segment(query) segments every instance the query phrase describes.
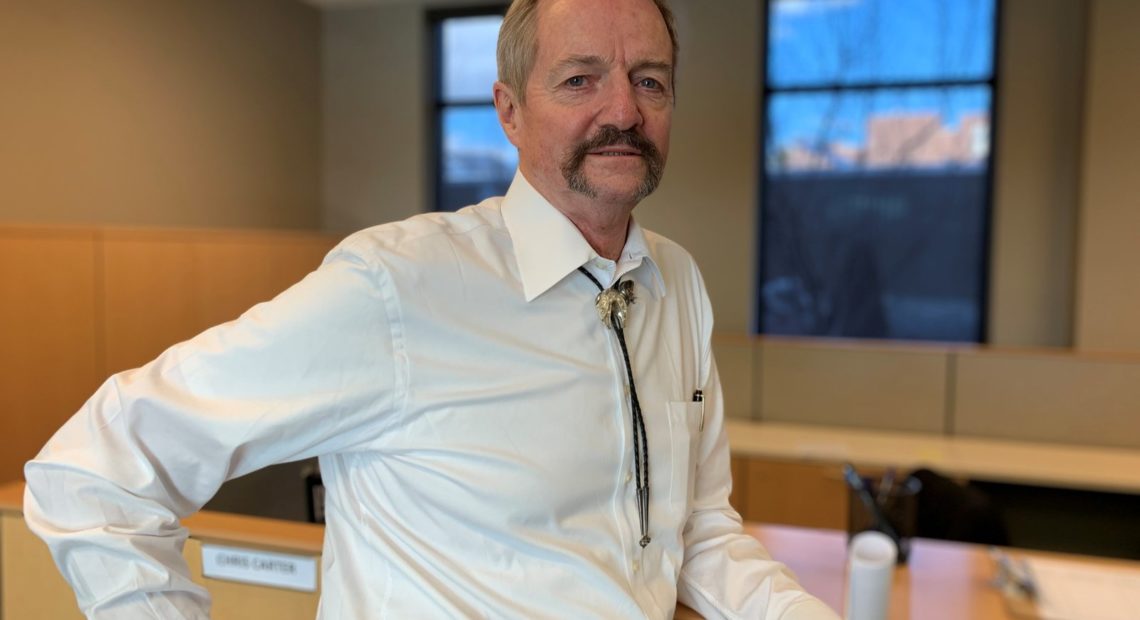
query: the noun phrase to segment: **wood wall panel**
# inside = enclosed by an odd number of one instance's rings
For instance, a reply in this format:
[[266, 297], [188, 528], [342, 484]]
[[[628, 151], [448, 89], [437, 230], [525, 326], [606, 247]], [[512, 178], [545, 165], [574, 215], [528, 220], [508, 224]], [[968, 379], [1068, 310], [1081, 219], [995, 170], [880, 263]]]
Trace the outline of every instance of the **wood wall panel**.
[[86, 399], [100, 382], [96, 333], [96, 292], [95, 237], [91, 231], [46, 230], [6, 228], [0, 231], [0, 399], [0, 436], [4, 443], [0, 456], [0, 482], [21, 479], [23, 463], [35, 455], [50, 436]]
[[[839, 459], [826, 462], [792, 460], [734, 455], [732, 459], [733, 491], [730, 501], [745, 521], [845, 530], [847, 526], [851, 497], [842, 476], [842, 463]], [[884, 468], [862, 465], [857, 469], [863, 477], [880, 477]]]
[[104, 245], [106, 271], [104, 312], [106, 316], [104, 337], [107, 343], [107, 369], [113, 373], [144, 364], [175, 343], [185, 340], [214, 325], [234, 319], [255, 304], [270, 299], [317, 267], [337, 240], [331, 236], [278, 233], [126, 231], [107, 234]]
[[20, 512], [5, 512], [0, 515], [0, 618], [17, 620], [81, 620], [85, 617], [80, 611], [74, 594], [57, 569], [48, 549], [27, 527]]
[[338, 238], [317, 233], [101, 229], [0, 226], [0, 376], [0, 435], [6, 443], [0, 453], [0, 482], [22, 479], [22, 466], [83, 403], [109, 374], [145, 363], [166, 348], [213, 325], [234, 318], [255, 303], [267, 300], [316, 268]]
[[153, 358], [170, 345], [193, 336], [200, 328], [191, 287], [194, 279], [193, 249], [190, 243], [175, 241], [149, 241], [141, 239], [119, 239], [112, 237], [104, 241], [103, 250], [105, 271], [103, 305], [106, 372], [110, 374], [138, 366]]
[[732, 456], [730, 460], [730, 464], [732, 480], [732, 487], [729, 499], [730, 505], [739, 513], [743, 516], [746, 508], [745, 502], [748, 495], [749, 486], [747, 460], [748, 459]]
[[980, 351], [958, 355], [954, 421], [954, 434], [1061, 443], [1140, 448], [1140, 357], [1124, 355], [1081, 355]]
[[945, 430], [948, 361], [950, 353], [946, 348], [832, 341], [787, 340], [768, 338], [759, 341], [760, 355], [754, 378], [759, 384], [759, 394], [753, 398], [760, 403], [760, 420], [796, 423], [821, 424], [939, 433]]
[[772, 460], [753, 458], [742, 460], [742, 467], [746, 472], [746, 488], [744, 492], [742, 516], [747, 521], [797, 525], [807, 527], [845, 529], [847, 518], [847, 490], [843, 481], [839, 465]]
[[256, 303], [271, 299], [319, 266], [324, 256], [335, 245], [332, 238], [317, 239], [287, 235], [272, 238], [246, 239], [234, 234], [196, 245], [196, 271], [194, 284], [198, 294], [200, 319], [208, 326], [234, 319]]
[[723, 391], [725, 417], [743, 419], [751, 419], [755, 410], [752, 395], [752, 387], [755, 374], [753, 366], [753, 339], [742, 335], [725, 336], [714, 335], [712, 345]]

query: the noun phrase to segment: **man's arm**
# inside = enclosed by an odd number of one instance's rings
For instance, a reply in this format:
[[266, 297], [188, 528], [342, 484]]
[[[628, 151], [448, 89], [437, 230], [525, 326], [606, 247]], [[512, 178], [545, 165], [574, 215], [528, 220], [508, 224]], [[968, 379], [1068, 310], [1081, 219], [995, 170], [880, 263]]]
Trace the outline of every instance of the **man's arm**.
[[731, 481], [730, 453], [724, 426], [723, 396], [715, 361], [711, 351], [712, 311], [702, 285], [702, 339], [705, 344], [701, 366], [705, 371], [705, 403], [706, 425], [700, 437], [693, 506], [684, 530], [685, 556], [678, 584], [678, 600], [708, 618], [787, 620], [838, 620], [835, 612], [803, 590], [791, 572], [782, 564], [772, 559], [758, 540], [743, 533], [740, 516], [729, 504]]
[[804, 591], [787, 568], [773, 559], [756, 539], [742, 532], [740, 515], [727, 503], [731, 489], [730, 456], [724, 425], [722, 393], [715, 362], [710, 359], [710, 371], [705, 400], [707, 422], [699, 450], [693, 508], [684, 531], [685, 559], [678, 585], [678, 599], [707, 618], [725, 618], [819, 620], [837, 619], [834, 611]]
[[758, 540], [742, 532], [740, 515], [727, 503], [731, 488], [730, 457], [723, 421], [722, 393], [714, 361], [710, 360], [710, 374], [705, 392], [706, 426], [700, 441], [693, 509], [684, 530], [685, 558], [678, 585], [678, 599], [706, 618], [808, 620], [838, 620], [835, 612], [817, 599], [806, 593], [784, 565], [772, 559]]
[[30, 528], [47, 542], [59, 569], [75, 590], [81, 609], [91, 618], [207, 618], [209, 594], [191, 581], [181, 551], [187, 533], [178, 520], [202, 507], [224, 481], [272, 464], [362, 447], [382, 432], [400, 406], [404, 373], [393, 337], [394, 302], [382, 286], [384, 277], [343, 246], [331, 253], [321, 268], [272, 301], [254, 307], [237, 320], [209, 330], [191, 340], [173, 347], [145, 367], [112, 376], [26, 467], [25, 516]]

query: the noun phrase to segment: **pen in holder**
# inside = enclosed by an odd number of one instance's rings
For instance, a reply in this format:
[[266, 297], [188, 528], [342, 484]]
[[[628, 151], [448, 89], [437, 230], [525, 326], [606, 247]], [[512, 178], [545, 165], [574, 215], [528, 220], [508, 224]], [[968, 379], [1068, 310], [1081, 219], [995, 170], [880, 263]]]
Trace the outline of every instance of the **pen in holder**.
[[921, 489], [921, 482], [912, 476], [896, 481], [890, 469], [881, 481], [860, 476], [849, 463], [844, 468], [844, 478], [849, 489], [849, 509], [847, 525], [849, 538], [860, 532], [872, 530], [881, 532], [893, 540], [897, 548], [897, 562], [904, 565], [909, 557], [910, 543], [917, 527], [917, 505], [918, 493]]

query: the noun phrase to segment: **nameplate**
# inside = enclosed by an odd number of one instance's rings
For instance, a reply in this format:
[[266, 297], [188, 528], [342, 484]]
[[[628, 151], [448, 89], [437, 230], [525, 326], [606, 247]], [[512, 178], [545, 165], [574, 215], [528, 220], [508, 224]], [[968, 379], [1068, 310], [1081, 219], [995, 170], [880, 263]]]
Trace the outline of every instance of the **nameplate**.
[[310, 556], [277, 553], [214, 545], [202, 544], [203, 576], [211, 578], [315, 593], [317, 586], [317, 558]]

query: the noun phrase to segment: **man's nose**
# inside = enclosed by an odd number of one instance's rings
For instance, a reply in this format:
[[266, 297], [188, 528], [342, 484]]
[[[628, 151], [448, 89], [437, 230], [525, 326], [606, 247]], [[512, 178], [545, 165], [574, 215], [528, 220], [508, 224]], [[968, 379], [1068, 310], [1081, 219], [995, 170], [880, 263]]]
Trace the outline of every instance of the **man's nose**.
[[612, 125], [621, 130], [628, 130], [638, 126], [642, 123], [642, 118], [636, 91], [633, 84], [623, 80], [616, 80], [611, 83], [605, 94], [604, 106], [598, 118], [598, 125]]

